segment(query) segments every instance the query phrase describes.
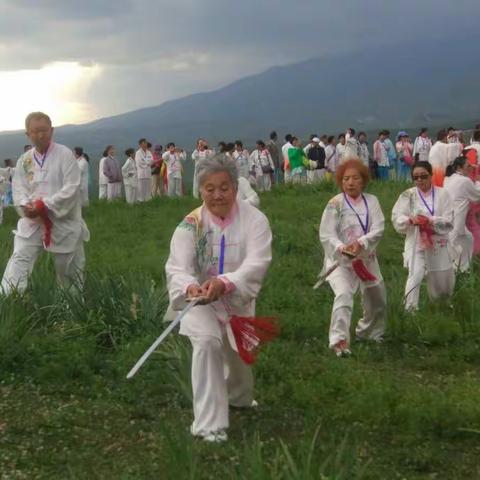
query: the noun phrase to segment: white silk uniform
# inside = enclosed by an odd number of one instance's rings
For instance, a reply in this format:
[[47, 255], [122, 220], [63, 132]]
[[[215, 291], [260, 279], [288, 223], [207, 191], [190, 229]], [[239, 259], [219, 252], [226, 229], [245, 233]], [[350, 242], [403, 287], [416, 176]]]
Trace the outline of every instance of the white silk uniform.
[[98, 180], [99, 186], [99, 199], [106, 199], [107, 197], [108, 179], [104, 173], [103, 171], [104, 167], [104, 164], [106, 157], [102, 157], [99, 162], [99, 182]]
[[151, 199], [151, 165], [153, 161], [153, 157], [152, 153], [148, 150], [145, 151], [140, 147], [135, 154], [135, 162], [137, 170], [137, 177], [138, 181], [137, 192], [137, 202], [143, 202], [147, 201]]
[[[386, 290], [376, 255], [376, 248], [384, 232], [384, 217], [379, 203], [376, 197], [370, 194], [365, 193], [355, 200], [347, 197], [355, 211], [347, 204], [344, 194], [338, 194], [329, 201], [322, 215], [319, 234], [321, 243], [325, 253], [322, 273], [326, 272], [336, 261], [340, 261], [339, 267], [330, 274], [327, 279], [335, 295], [332, 312], [329, 334], [329, 345], [332, 349], [339, 341], [344, 340], [350, 343], [350, 327], [354, 295], [360, 288], [363, 304], [363, 318], [359, 320], [356, 329], [356, 336], [360, 339], [370, 339], [378, 341], [382, 339], [385, 329]], [[340, 248], [357, 240], [364, 247], [360, 255], [367, 269], [377, 278], [373, 281], [361, 281], [352, 268], [351, 261], [341, 254]], [[366, 234], [355, 212], [367, 228]], [[365, 205], [363, 197], [367, 203], [368, 211]]]
[[[53, 253], [56, 273], [59, 283], [68, 285], [76, 282], [82, 284], [85, 259], [83, 242], [89, 240], [89, 232], [81, 214], [80, 184], [81, 180], [80, 170], [72, 151], [63, 145], [52, 143], [49, 148], [42, 167], [35, 160], [36, 149], [31, 149], [20, 157], [13, 180], [13, 194], [14, 204], [22, 216], [18, 222], [14, 240], [14, 251], [6, 267], [2, 281], [1, 288], [6, 295], [16, 288], [22, 293], [27, 286], [28, 277], [32, 271], [36, 260], [42, 249]], [[47, 208], [49, 217], [53, 224], [51, 242], [50, 246], [45, 246], [42, 239], [44, 227], [40, 220], [24, 217], [21, 207], [40, 198]]]
[[89, 166], [88, 161], [82, 156], [77, 159], [78, 164], [81, 174], [80, 195], [82, 206], [89, 206]]
[[249, 153], [245, 148], [240, 152], [236, 150], [232, 152], [232, 157], [235, 161], [238, 171], [238, 175], [248, 180], [249, 176]]
[[122, 174], [125, 191], [126, 201], [128, 204], [132, 204], [136, 202], [136, 195], [138, 183], [137, 173], [137, 169], [135, 161], [132, 157], [128, 157], [125, 163], [122, 167]]
[[169, 197], [178, 196], [183, 196], [182, 187], [182, 163], [186, 158], [186, 152], [176, 153], [165, 152], [162, 156], [165, 165], [167, 169], [168, 189], [167, 193]]
[[256, 207], [259, 207], [260, 201], [259, 196], [251, 186], [249, 181], [246, 178], [240, 177], [238, 179], [238, 185], [237, 200], [242, 200]]
[[[429, 194], [422, 194], [428, 207], [423, 203], [416, 186], [403, 192], [399, 197], [392, 210], [392, 223], [397, 232], [406, 236], [404, 251], [403, 255], [404, 265], [409, 271], [405, 291], [405, 310], [416, 310], [418, 307], [420, 288], [423, 279], [426, 274], [427, 286], [430, 297], [434, 299], [444, 295], [449, 296], [453, 291], [455, 280], [453, 266], [448, 247], [449, 241], [449, 234], [453, 228], [453, 203], [445, 189], [438, 187], [433, 187]], [[432, 239], [434, 244], [432, 248], [425, 249], [422, 244], [419, 233], [415, 234], [415, 229], [420, 228], [410, 225], [409, 218], [418, 215], [423, 215], [430, 218], [435, 232]], [[431, 196], [434, 188], [434, 198]], [[428, 209], [432, 210], [433, 205], [433, 215]]]
[[199, 188], [197, 174], [198, 176], [198, 168], [201, 162], [206, 159], [213, 157], [216, 153], [214, 151], [209, 149], [201, 151], [197, 149], [195, 149], [191, 156], [192, 160], [194, 163], [193, 189], [193, 194], [194, 198], [199, 198]]
[[453, 229], [450, 233], [450, 253], [454, 263], [454, 266], [462, 272], [466, 272], [470, 267], [473, 254], [473, 235], [466, 226], [466, 219], [471, 202], [480, 202], [480, 182], [473, 182], [470, 178], [460, 174], [455, 173], [449, 177], [445, 177], [444, 187], [453, 202], [454, 212], [454, 225]]
[[[272, 236], [268, 220], [259, 210], [245, 202], [237, 202], [225, 221], [215, 217], [203, 206], [188, 215], [175, 231], [171, 240], [170, 253], [166, 266], [167, 283], [171, 306], [175, 311], [185, 307], [186, 292], [189, 285], [201, 284], [210, 278], [218, 277], [226, 283], [226, 292], [221, 299], [207, 305], [195, 306], [181, 321], [180, 334], [188, 336], [193, 346], [192, 367], [192, 379], [194, 420], [191, 431], [195, 435], [205, 436], [228, 427], [228, 406], [251, 406], [253, 398], [253, 378], [251, 370], [239, 357], [229, 322], [230, 315], [251, 316], [255, 315], [255, 301], [261, 288], [263, 280], [271, 260], [271, 242]], [[219, 276], [220, 243], [223, 234], [225, 238], [224, 274]]]
[[418, 161], [429, 161], [429, 154], [432, 147], [432, 143], [430, 139], [431, 138], [419, 136], [415, 139], [413, 150], [413, 155], [414, 159], [418, 153]]
[[270, 168], [274, 172], [274, 164], [269, 152], [266, 148], [263, 150], [254, 150], [249, 157], [249, 170], [255, 173], [256, 185], [257, 188], [260, 192], [269, 191], [271, 190], [271, 177], [270, 173], [264, 172], [263, 168], [267, 169]]

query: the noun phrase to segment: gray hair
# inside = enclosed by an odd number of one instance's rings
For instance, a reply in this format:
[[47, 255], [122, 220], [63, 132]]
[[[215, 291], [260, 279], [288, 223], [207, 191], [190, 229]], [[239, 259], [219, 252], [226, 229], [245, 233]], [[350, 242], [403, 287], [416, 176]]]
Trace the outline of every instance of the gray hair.
[[222, 172], [226, 172], [237, 189], [238, 187], [238, 169], [235, 160], [229, 156], [223, 153], [221, 153], [212, 157], [200, 160], [197, 171], [198, 183], [200, 187], [204, 184], [206, 180], [210, 175]]

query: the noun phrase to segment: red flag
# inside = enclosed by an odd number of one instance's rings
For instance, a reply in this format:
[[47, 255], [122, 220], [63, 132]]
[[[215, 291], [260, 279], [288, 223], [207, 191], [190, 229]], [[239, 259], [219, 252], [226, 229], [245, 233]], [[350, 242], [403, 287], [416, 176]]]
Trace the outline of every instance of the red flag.
[[242, 317], [234, 315], [230, 320], [232, 330], [235, 340], [239, 355], [244, 362], [249, 365], [253, 364], [256, 360], [261, 347], [265, 343], [273, 340], [279, 334], [278, 319], [275, 317]]

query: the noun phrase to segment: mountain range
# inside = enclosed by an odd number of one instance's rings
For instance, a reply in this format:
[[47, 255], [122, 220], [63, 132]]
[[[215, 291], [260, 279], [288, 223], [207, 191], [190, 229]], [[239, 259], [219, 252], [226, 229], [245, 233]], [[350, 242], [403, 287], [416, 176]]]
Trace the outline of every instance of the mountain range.
[[[215, 91], [195, 94], [150, 107], [80, 125], [67, 125], [56, 128], [56, 141], [71, 146], [80, 145], [97, 158], [107, 144], [113, 144], [122, 150], [128, 146], [135, 146], [140, 137], [147, 137], [153, 144], [173, 141], [188, 149], [192, 148], [197, 137], [205, 137], [213, 144], [220, 140], [242, 139], [246, 145], [252, 145], [257, 138], [267, 139], [268, 133], [275, 128], [281, 135], [291, 132], [304, 137], [313, 132], [334, 134], [345, 130], [348, 126], [373, 132], [380, 128], [401, 129], [453, 124], [459, 126], [477, 123], [480, 118], [480, 105], [476, 96], [480, 64], [471, 60], [476, 57], [475, 46], [464, 39], [461, 43], [453, 42], [413, 44], [387, 52], [380, 46], [376, 49], [334, 57], [317, 58], [289, 65], [270, 68], [259, 74], [243, 78]], [[26, 139], [23, 132], [0, 132], [0, 158], [17, 157]]]

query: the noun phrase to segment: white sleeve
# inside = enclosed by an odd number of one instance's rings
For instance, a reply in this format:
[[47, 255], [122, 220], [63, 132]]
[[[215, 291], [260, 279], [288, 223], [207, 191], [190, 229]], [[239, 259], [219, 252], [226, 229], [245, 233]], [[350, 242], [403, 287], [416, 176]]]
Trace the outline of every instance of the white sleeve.
[[[24, 206], [31, 201], [28, 182], [26, 177], [26, 173], [23, 167], [23, 162], [25, 161], [25, 157], [21, 157], [17, 163], [16, 172], [14, 176], [13, 175], [12, 186], [13, 202], [16, 207]], [[19, 213], [23, 213], [23, 211], [19, 209]]]
[[469, 182], [469, 185], [466, 192], [467, 197], [469, 201], [474, 202], [480, 202], [480, 182], [476, 181], [477, 182]]
[[442, 235], [449, 233], [453, 228], [453, 224], [454, 210], [453, 203], [449, 194], [442, 188], [444, 194], [439, 198], [439, 209], [440, 215], [434, 216], [431, 217], [432, 223], [434, 227], [435, 233]]
[[76, 160], [72, 152], [68, 152], [62, 160], [61, 165], [61, 171], [63, 179], [63, 186], [58, 192], [51, 196], [43, 199], [44, 202], [47, 207], [57, 218], [61, 218], [67, 215], [76, 205], [78, 201], [78, 193], [80, 189], [81, 173]]
[[180, 226], [175, 230], [170, 243], [170, 253], [165, 267], [167, 284], [170, 301], [174, 310], [183, 309], [186, 296], [186, 291], [189, 285], [195, 284], [199, 284], [199, 279], [197, 278], [194, 266], [196, 261], [195, 244], [195, 233], [193, 227], [191, 229]]
[[339, 248], [345, 244], [339, 239], [337, 228], [340, 220], [339, 211], [340, 206], [335, 198], [328, 202], [323, 212], [320, 224], [319, 233], [319, 238], [325, 252], [325, 257], [334, 258], [338, 255]]
[[416, 228], [410, 224], [410, 216], [413, 215], [411, 201], [411, 193], [408, 189], [400, 195], [392, 210], [392, 214], [391, 218], [394, 228], [398, 233], [406, 235], [410, 229]]

